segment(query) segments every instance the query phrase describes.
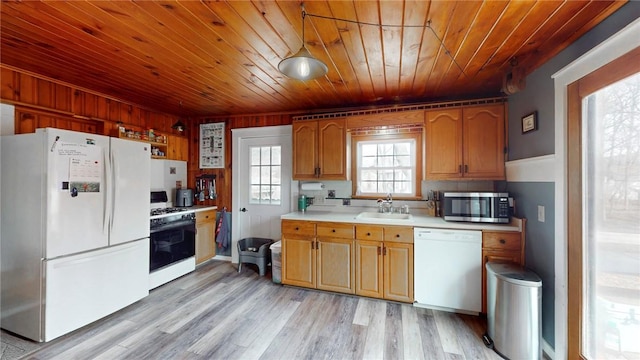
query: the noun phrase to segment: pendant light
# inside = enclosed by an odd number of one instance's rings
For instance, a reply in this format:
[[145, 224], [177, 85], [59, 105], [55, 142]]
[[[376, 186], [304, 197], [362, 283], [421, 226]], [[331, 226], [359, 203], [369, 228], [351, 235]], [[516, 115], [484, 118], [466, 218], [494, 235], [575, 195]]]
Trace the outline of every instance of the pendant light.
[[328, 67], [321, 61], [312, 56], [305, 46], [305, 19], [306, 13], [304, 9], [304, 4], [302, 4], [302, 46], [298, 52], [292, 56], [284, 59], [278, 64], [278, 69], [286, 76], [291, 78], [304, 81], [314, 79], [325, 75], [328, 71]]
[[[180, 132], [182, 132], [184, 131], [186, 126], [185, 125], [180, 119], [179, 117], [178, 120], [172, 125], [172, 129], [174, 129]], [[180, 107], [181, 112], [182, 110], [182, 101], [181, 100], [179, 105]]]
[[179, 131], [179, 132], [183, 132], [185, 129], [185, 124], [181, 122], [182, 121], [178, 119], [178, 120], [174, 125], [173, 123], [172, 128]]

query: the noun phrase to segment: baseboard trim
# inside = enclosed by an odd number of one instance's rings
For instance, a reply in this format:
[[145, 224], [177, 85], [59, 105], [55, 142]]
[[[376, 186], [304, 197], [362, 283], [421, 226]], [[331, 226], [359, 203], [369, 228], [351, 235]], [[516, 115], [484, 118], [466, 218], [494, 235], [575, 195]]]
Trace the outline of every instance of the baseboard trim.
[[552, 360], [555, 359], [555, 352], [554, 350], [549, 343], [548, 343], [543, 339], [541, 339], [542, 349], [545, 355], [546, 354], [548, 358]]
[[506, 180], [509, 182], [555, 182], [555, 154], [547, 155], [523, 159], [506, 162], [505, 166], [506, 172]]

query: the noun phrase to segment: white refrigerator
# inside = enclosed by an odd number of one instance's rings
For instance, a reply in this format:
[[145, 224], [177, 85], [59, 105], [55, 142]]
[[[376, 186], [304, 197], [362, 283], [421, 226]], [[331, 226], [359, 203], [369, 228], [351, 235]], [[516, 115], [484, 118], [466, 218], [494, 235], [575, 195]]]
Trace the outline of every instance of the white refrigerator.
[[108, 315], [141, 299], [148, 295], [149, 242], [150, 146], [145, 143], [97, 135], [47, 128], [28, 134], [1, 137], [1, 194], [0, 249], [1, 271], [0, 324], [2, 328], [35, 341], [49, 341]]

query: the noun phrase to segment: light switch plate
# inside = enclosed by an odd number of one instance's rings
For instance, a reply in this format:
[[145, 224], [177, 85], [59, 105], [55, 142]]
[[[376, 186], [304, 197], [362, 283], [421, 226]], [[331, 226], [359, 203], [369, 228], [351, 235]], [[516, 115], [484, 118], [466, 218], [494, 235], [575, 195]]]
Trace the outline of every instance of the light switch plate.
[[545, 221], [545, 207], [541, 205], [538, 205], [538, 221], [544, 223]]

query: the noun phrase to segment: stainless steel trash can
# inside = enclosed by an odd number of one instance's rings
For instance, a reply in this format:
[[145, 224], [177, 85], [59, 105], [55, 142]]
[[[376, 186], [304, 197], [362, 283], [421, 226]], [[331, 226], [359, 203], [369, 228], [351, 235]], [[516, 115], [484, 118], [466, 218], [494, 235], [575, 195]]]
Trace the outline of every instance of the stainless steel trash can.
[[487, 274], [487, 321], [488, 325], [487, 334], [494, 350], [501, 355], [509, 359], [529, 359], [536, 360], [541, 359], [541, 290], [542, 282], [538, 275], [531, 271], [518, 265], [512, 264], [488, 262], [486, 266]]
[[271, 251], [272, 273], [272, 280], [274, 283], [281, 284], [281, 260], [282, 262], [281, 254], [282, 250], [281, 249], [281, 241], [278, 241], [270, 246]]

